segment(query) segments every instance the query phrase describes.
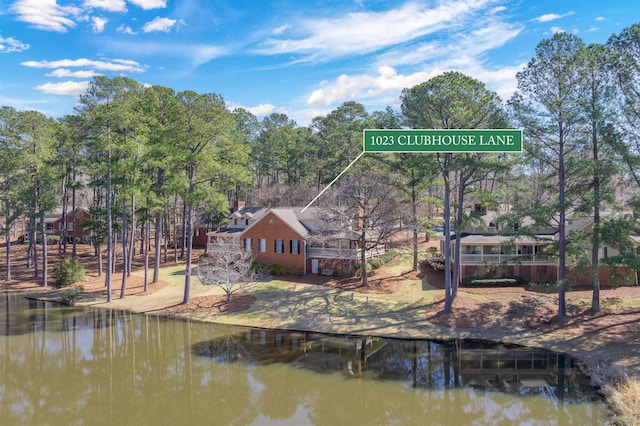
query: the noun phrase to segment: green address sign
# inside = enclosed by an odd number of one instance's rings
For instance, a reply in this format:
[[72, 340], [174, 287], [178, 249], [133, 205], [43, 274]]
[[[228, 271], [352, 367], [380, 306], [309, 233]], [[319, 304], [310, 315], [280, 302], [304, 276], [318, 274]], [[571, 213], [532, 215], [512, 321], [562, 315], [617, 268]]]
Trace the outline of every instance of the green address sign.
[[425, 129], [364, 129], [363, 134], [364, 152], [439, 152], [444, 153], [467, 152], [522, 152], [522, 131], [510, 129], [441, 129], [437, 130]]

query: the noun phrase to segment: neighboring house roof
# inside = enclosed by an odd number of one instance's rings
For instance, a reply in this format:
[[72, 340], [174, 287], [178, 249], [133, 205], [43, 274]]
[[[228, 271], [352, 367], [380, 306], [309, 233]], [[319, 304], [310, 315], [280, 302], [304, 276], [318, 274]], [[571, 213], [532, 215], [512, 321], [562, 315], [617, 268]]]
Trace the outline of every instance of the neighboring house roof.
[[[516, 232], [503, 233], [498, 230], [494, 231], [486, 229], [480, 229], [476, 226], [471, 225], [466, 227], [459, 237], [456, 235], [452, 235], [452, 243], [457, 237], [462, 242], [466, 244], [503, 244], [508, 242], [522, 244], [532, 244], [558, 237], [559, 230], [556, 228], [547, 227], [539, 229], [532, 235], [521, 235]], [[593, 225], [593, 217], [589, 215], [577, 216], [567, 218], [566, 227], [566, 234], [568, 235], [577, 231], [584, 231]], [[489, 224], [495, 224], [495, 220], [501, 215], [494, 211], [490, 211], [485, 215], [477, 217], [484, 222], [489, 229]], [[529, 217], [522, 218], [523, 227], [534, 225], [534, 221]], [[601, 211], [601, 217], [604, 221], [608, 217], [612, 217], [614, 213], [608, 210]], [[629, 237], [635, 242], [640, 244], [640, 236], [632, 236]]]
[[536, 237], [526, 236], [512, 236], [489, 234], [469, 234], [467, 235], [463, 235], [460, 239], [460, 243], [468, 245], [484, 245], [507, 244], [536, 244], [550, 242], [554, 241], [548, 236], [540, 236]]

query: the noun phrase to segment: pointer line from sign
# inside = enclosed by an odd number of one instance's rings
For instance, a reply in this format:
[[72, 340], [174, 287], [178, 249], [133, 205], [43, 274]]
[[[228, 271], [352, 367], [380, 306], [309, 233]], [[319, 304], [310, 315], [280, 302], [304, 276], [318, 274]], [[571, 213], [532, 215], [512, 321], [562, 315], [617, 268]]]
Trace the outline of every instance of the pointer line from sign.
[[362, 151], [346, 168], [327, 185], [310, 203], [301, 210], [301, 214], [302, 213], [312, 204], [330, 187], [357, 161], [365, 154], [365, 151]]

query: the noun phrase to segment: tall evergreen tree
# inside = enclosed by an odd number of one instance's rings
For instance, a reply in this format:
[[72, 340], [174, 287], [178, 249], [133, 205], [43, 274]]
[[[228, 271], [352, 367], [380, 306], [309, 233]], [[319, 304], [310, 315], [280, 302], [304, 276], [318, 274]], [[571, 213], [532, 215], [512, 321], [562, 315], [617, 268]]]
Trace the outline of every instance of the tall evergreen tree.
[[11, 229], [14, 223], [23, 213], [19, 199], [22, 192], [22, 185], [25, 181], [23, 162], [21, 161], [22, 145], [18, 132], [18, 113], [13, 107], [3, 106], [0, 110], [0, 207], [4, 221], [2, 231], [5, 237], [5, 280], [10, 282], [12, 278], [11, 265]]
[[[401, 97], [403, 114], [408, 125], [414, 128], [441, 129], [480, 129], [505, 128], [508, 124], [498, 95], [490, 91], [480, 82], [459, 72], [447, 72], [414, 87], [403, 90]], [[451, 199], [452, 183], [457, 188], [456, 211], [456, 229], [461, 230], [464, 224], [465, 195], [475, 182], [485, 179], [489, 174], [504, 166], [494, 154], [470, 153], [463, 154], [439, 153], [436, 156], [444, 182], [445, 192], [444, 196], [445, 260], [445, 313], [451, 313], [453, 300], [457, 291], [460, 256], [460, 244], [457, 238], [455, 246], [455, 260], [452, 268], [450, 251]], [[450, 274], [453, 270], [453, 280]]]
[[89, 142], [94, 168], [94, 178], [99, 186], [103, 184], [105, 188], [104, 205], [106, 227], [107, 259], [105, 282], [107, 289], [107, 301], [111, 302], [114, 249], [114, 232], [113, 209], [116, 199], [116, 194], [114, 182], [118, 176], [114, 176], [115, 167], [120, 158], [121, 148], [126, 148], [126, 144], [131, 138], [135, 138], [135, 134], [131, 134], [131, 114], [130, 110], [131, 94], [139, 92], [142, 86], [129, 78], [119, 77], [111, 79], [101, 76], [93, 80], [84, 94], [80, 96], [78, 111], [86, 118]]
[[235, 145], [234, 132], [235, 122], [220, 96], [213, 94], [199, 94], [189, 91], [178, 93], [177, 97], [180, 104], [180, 120], [177, 124], [179, 131], [175, 144], [179, 161], [184, 165], [183, 195], [186, 205], [186, 269], [183, 304], [187, 304], [190, 299], [192, 268], [192, 251], [194, 211], [204, 200], [210, 205], [221, 211], [228, 210], [227, 199], [216, 184], [221, 176], [239, 171], [235, 168], [238, 151], [242, 151], [244, 147]]
[[518, 92], [509, 100], [514, 118], [524, 132], [526, 142], [525, 147], [528, 154], [546, 166], [554, 178], [553, 192], [558, 194], [551, 217], [546, 214], [532, 216], [537, 217], [547, 216], [546, 226], [553, 218], [557, 218], [558, 234], [558, 265], [557, 276], [559, 285], [558, 296], [558, 318], [566, 318], [566, 288], [565, 271], [567, 263], [567, 215], [570, 205], [567, 195], [567, 171], [565, 164], [581, 141], [580, 132], [584, 123], [582, 104], [584, 97], [584, 88], [581, 84], [581, 71], [578, 59], [578, 54], [584, 46], [582, 40], [573, 34], [557, 33], [552, 38], [541, 41], [536, 47], [535, 55], [525, 69], [517, 74]]
[[55, 158], [55, 142], [56, 124], [54, 120], [36, 111], [25, 111], [19, 113], [19, 119], [17, 127], [24, 148], [22, 157], [23, 165], [26, 169], [25, 178], [26, 185], [22, 194], [25, 206], [25, 211], [30, 220], [31, 233], [30, 244], [32, 249], [35, 277], [39, 276], [36, 252], [36, 244], [39, 239], [42, 243], [42, 283], [46, 288], [48, 277], [48, 236], [45, 223], [45, 216], [53, 211], [59, 202], [57, 187], [59, 170]]

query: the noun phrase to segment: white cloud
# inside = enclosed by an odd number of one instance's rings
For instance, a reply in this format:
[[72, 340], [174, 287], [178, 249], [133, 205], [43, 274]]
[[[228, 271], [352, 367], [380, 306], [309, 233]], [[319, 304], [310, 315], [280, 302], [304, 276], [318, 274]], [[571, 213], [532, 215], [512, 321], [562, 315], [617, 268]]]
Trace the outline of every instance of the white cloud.
[[57, 68], [74, 67], [79, 67], [96, 69], [105, 71], [120, 72], [135, 72], [139, 73], [144, 72], [145, 68], [135, 61], [120, 59], [114, 59], [110, 61], [97, 61], [84, 58], [80, 59], [65, 59], [54, 61], [26, 61], [21, 63], [21, 65], [34, 68], [49, 68], [53, 69]]
[[140, 7], [145, 10], [149, 10], [153, 9], [164, 8], [168, 5], [167, 4], [166, 0], [128, 0], [129, 2], [134, 4]]
[[499, 6], [492, 9], [491, 9], [490, 13], [493, 14], [494, 14], [507, 10], [507, 7], [503, 6]]
[[173, 19], [156, 17], [156, 18], [149, 22], [144, 25], [142, 31], [146, 33], [153, 32], [169, 32], [174, 25], [175, 25], [177, 21]]
[[90, 83], [89, 81], [83, 81], [79, 82], [71, 81], [65, 81], [67, 82], [55, 83], [47, 83], [39, 85], [34, 88], [45, 93], [59, 95], [69, 95], [76, 96], [85, 93]]
[[601, 16], [597, 17], [596, 16], [595, 20], [601, 22], [607, 20], [603, 17], [599, 17]]
[[427, 63], [444, 63], [444, 68], [449, 68], [457, 64], [477, 61], [489, 51], [503, 46], [518, 36], [523, 28], [502, 22], [495, 22], [489, 21], [484, 26], [474, 29], [468, 29], [459, 33], [451, 32], [446, 39], [437, 38], [433, 41], [417, 44], [392, 50], [387, 53], [378, 56], [377, 65], [389, 65], [393, 66], [406, 65], [423, 65]]
[[137, 33], [131, 29], [131, 27], [123, 25], [120, 26], [116, 28], [117, 33], [118, 32], [129, 35], [136, 35]]
[[293, 28], [300, 29], [301, 35], [296, 38], [270, 38], [256, 51], [260, 54], [302, 54], [300, 61], [323, 60], [356, 55], [362, 55], [417, 39], [439, 31], [452, 31], [459, 26], [464, 26], [466, 20], [472, 17], [479, 20], [481, 12], [487, 12], [483, 9], [491, 0], [456, 0], [430, 9], [416, 3], [410, 2], [399, 8], [381, 12], [373, 12], [351, 13], [333, 18], [325, 18], [314, 20], [309, 19], [296, 23]]
[[261, 104], [256, 106], [250, 107], [244, 107], [246, 110], [259, 117], [262, 116], [266, 116], [276, 111], [276, 107], [274, 105], [270, 104]]
[[172, 57], [187, 58], [191, 66], [198, 66], [206, 63], [214, 59], [225, 55], [229, 52], [228, 48], [214, 45], [198, 45], [175, 43], [158, 43], [140, 42], [140, 43], [125, 41], [114, 41], [111, 45], [112, 48], [119, 51], [125, 51], [133, 55], [155, 55], [160, 54], [166, 57], [170, 56]]
[[92, 17], [92, 28], [94, 33], [102, 33], [104, 30], [105, 26], [108, 21], [107, 19], [98, 17]]
[[388, 91], [400, 91], [404, 88], [410, 87], [425, 81], [434, 76], [427, 72], [422, 71], [406, 75], [398, 74], [396, 70], [389, 66], [382, 66], [377, 69], [378, 75], [372, 76], [366, 74], [353, 76], [349, 76], [345, 74], [340, 75], [332, 85], [326, 81], [321, 84], [323, 87], [312, 92], [307, 100], [307, 104], [315, 106], [326, 106], [342, 100], [360, 98], [360, 99], [375, 96]]
[[291, 28], [291, 25], [287, 24], [284, 24], [274, 29], [272, 32], [275, 35], [280, 35], [286, 31], [287, 30]]
[[126, 4], [124, 0], [85, 0], [83, 4], [84, 8], [91, 8], [100, 9], [112, 12], [127, 12]]
[[555, 26], [552, 26], [550, 29], [550, 31], [554, 34], [558, 33], [562, 33], [566, 32], [563, 28]]
[[98, 75], [100, 75], [94, 71], [90, 70], [72, 71], [68, 69], [63, 68], [59, 68], [50, 73], [44, 75], [51, 77], [67, 78], [69, 77], [86, 79], [87, 78], [92, 78]]
[[333, 81], [323, 81], [307, 98], [307, 104], [314, 106], [326, 106], [352, 99], [366, 99], [368, 104], [374, 104], [382, 108], [397, 99], [402, 89], [414, 86], [446, 71], [455, 70], [473, 77], [486, 84], [489, 89], [495, 91], [503, 99], [509, 98], [516, 89], [515, 75], [524, 65], [500, 67], [485, 64], [488, 53], [492, 50], [503, 47], [516, 38], [524, 28], [520, 25], [502, 21], [497, 15], [485, 16], [485, 20], [462, 20], [461, 25], [439, 29], [426, 41], [390, 48], [375, 58], [376, 71], [359, 74], [342, 74]]
[[11, 6], [10, 10], [17, 15], [19, 21], [26, 22], [39, 29], [48, 31], [65, 32], [70, 28], [75, 27], [75, 23], [72, 18], [77, 17], [82, 11], [81, 9], [73, 6], [62, 6], [58, 5], [56, 0], [18, 0]]
[[516, 73], [523, 69], [526, 63], [522, 63], [515, 66], [505, 67], [493, 70], [485, 69], [481, 64], [471, 61], [464, 63], [460, 63], [458, 67], [451, 67], [444, 64], [435, 64], [427, 70], [419, 71], [408, 74], [402, 74], [392, 67], [386, 66], [379, 67], [376, 75], [365, 74], [352, 76], [344, 74], [340, 76], [333, 82], [322, 81], [320, 88], [312, 92], [307, 100], [307, 104], [315, 107], [326, 106], [352, 99], [365, 99], [374, 100], [391, 93], [395, 99], [403, 89], [412, 87], [428, 80], [448, 70], [456, 70], [472, 77], [485, 84], [489, 90], [495, 91], [504, 100], [509, 99], [517, 88]]
[[5, 37], [0, 36], [0, 53], [6, 53], [21, 52], [30, 48], [29, 44], [24, 43], [18, 40], [13, 37], [3, 38]]
[[570, 11], [566, 13], [561, 15], [552, 13], [548, 14], [545, 14], [538, 17], [532, 19], [532, 21], [538, 22], [541, 23], [548, 22], [559, 19], [572, 15], [576, 12]]

